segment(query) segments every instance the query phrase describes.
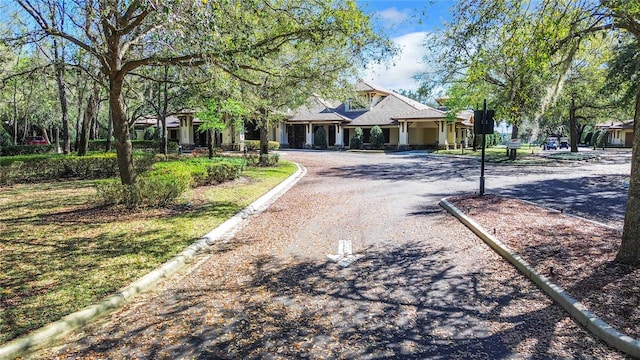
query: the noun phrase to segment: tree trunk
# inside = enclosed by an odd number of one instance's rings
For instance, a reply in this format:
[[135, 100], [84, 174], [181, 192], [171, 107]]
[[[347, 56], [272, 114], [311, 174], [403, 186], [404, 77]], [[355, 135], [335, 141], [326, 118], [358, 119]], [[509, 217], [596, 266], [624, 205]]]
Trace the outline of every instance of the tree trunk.
[[123, 98], [123, 74], [119, 74], [110, 76], [109, 98], [110, 106], [112, 112], [113, 132], [115, 139], [115, 145], [117, 153], [117, 159], [122, 185], [133, 185], [135, 181], [135, 175], [133, 163], [133, 158], [132, 147], [129, 132], [129, 125], [127, 120]]
[[[62, 59], [56, 59], [56, 78], [58, 89], [59, 100], [61, 109], [62, 120], [62, 134], [63, 144], [62, 149], [64, 154], [70, 154], [70, 133], [69, 126], [68, 105], [66, 93], [66, 85], [64, 81], [64, 66], [62, 63]], [[57, 57], [58, 50], [55, 51]], [[57, 48], [57, 44], [53, 46]], [[54, 40], [54, 44], [56, 43]]]
[[208, 154], [208, 158], [213, 160], [214, 154], [213, 138], [215, 133], [213, 129], [209, 129], [208, 131], [207, 129], [207, 138]]
[[47, 143], [48, 145], [52, 144], [51, 138], [49, 135], [46, 127], [42, 125], [40, 125], [40, 130], [42, 134], [42, 135]]
[[97, 114], [98, 109], [99, 93], [99, 88], [96, 83], [94, 86], [93, 92], [87, 100], [87, 104], [83, 119], [80, 135], [80, 139], [78, 149], [78, 156], [85, 156], [87, 153], [90, 134], [90, 127], [92, 122], [95, 118]]
[[168, 153], [168, 131], [166, 125], [166, 120], [168, 109], [168, 67], [169, 66], [165, 65], [164, 70], [164, 79], [163, 96], [162, 115], [161, 119], [162, 125], [162, 129], [160, 142], [161, 150], [162, 154], [166, 157]]
[[17, 80], [14, 79], [13, 100], [12, 108], [13, 110], [14, 132], [13, 135], [13, 145], [18, 145], [18, 116], [17, 95]]
[[[511, 139], [517, 139], [518, 137], [518, 126], [515, 124], [513, 124], [512, 130]], [[512, 160], [516, 160], [517, 156], [517, 149], [510, 149], [509, 154], [509, 159]]]
[[640, 136], [638, 136], [640, 129], [638, 125], [640, 122], [640, 87], [637, 88], [634, 121], [634, 133], [637, 135], [633, 137], [633, 145], [631, 165], [631, 170], [628, 195], [622, 239], [622, 243], [616, 258], [617, 261], [636, 266], [640, 266]]
[[53, 134], [54, 136], [55, 148], [56, 153], [59, 153], [61, 148], [60, 145], [60, 131], [58, 127], [56, 126], [55, 125]]
[[578, 136], [576, 116], [576, 112], [575, 101], [573, 97], [572, 97], [570, 106], [569, 117], [570, 144], [570, 151], [573, 153], [578, 152], [578, 140], [579, 142]]
[[109, 103], [109, 115], [107, 127], [106, 141], [105, 144], [105, 152], [107, 152], [111, 151], [111, 140], [113, 136], [113, 113], [111, 107], [111, 103]]
[[269, 165], [268, 156], [268, 131], [267, 122], [265, 118], [260, 126], [260, 165], [265, 166]]

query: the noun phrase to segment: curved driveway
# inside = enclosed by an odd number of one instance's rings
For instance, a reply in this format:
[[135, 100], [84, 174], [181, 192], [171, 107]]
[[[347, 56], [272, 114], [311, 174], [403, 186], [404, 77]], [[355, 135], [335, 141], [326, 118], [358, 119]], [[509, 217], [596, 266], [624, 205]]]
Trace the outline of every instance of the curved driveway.
[[[41, 357], [190, 359], [313, 358], [380, 359], [384, 358], [587, 359], [624, 358], [576, 325], [566, 314], [465, 228], [436, 205], [443, 196], [478, 191], [478, 160], [413, 153], [387, 155], [337, 152], [282, 151], [282, 158], [302, 163], [309, 174], [265, 212], [252, 218], [246, 226], [224, 243], [216, 244], [189, 269], [102, 322], [71, 338], [55, 354], [39, 353]], [[550, 167], [487, 165], [487, 191], [520, 197], [586, 213], [595, 218], [606, 216], [611, 223], [619, 223], [628, 164], [615, 158], [604, 162]], [[327, 256], [337, 254], [340, 241], [351, 244], [353, 257], [341, 264]], [[608, 201], [597, 200], [603, 213], [590, 211], [595, 190]]]

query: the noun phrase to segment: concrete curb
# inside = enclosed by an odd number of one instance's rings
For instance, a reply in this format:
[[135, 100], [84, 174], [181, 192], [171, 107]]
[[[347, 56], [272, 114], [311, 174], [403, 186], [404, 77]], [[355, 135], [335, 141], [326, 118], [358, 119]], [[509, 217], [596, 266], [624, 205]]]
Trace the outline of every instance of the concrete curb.
[[296, 163], [298, 168], [296, 172], [237, 214], [223, 223], [189, 246], [179, 254], [151, 272], [97, 304], [89, 306], [66, 316], [55, 322], [51, 323], [24, 336], [13, 340], [0, 347], [0, 359], [13, 359], [34, 350], [75, 330], [91, 322], [107, 315], [118, 309], [138, 294], [149, 289], [163, 279], [169, 277], [192, 261], [196, 254], [222, 238], [225, 234], [238, 228], [248, 217], [262, 212], [297, 183], [300, 179], [306, 175], [307, 169]]
[[483, 229], [479, 224], [467, 216], [444, 198], [440, 201], [440, 205], [457, 218], [484, 241], [499, 254], [510, 262], [543, 290], [549, 296], [560, 305], [577, 321], [594, 334], [611, 346], [627, 354], [636, 358], [640, 358], [640, 341], [618, 331], [613, 328], [590, 311], [582, 304], [571, 296], [561, 288], [551, 282], [545, 277], [534, 270], [529, 264], [516, 254], [512, 252], [507, 248], [496, 238]]

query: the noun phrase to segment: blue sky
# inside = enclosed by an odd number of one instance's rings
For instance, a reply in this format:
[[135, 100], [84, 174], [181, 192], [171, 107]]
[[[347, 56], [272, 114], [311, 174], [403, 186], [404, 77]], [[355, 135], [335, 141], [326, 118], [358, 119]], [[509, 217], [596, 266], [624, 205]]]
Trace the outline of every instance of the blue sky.
[[424, 38], [427, 33], [443, 27], [445, 22], [450, 20], [450, 8], [455, 4], [455, 0], [426, 0], [404, 1], [370, 0], [358, 0], [357, 4], [364, 12], [371, 15], [374, 20], [374, 26], [392, 39], [399, 47], [401, 51], [398, 57], [391, 62], [396, 66], [374, 65], [364, 73], [363, 79], [367, 80], [392, 90], [404, 89], [409, 90], [415, 90], [419, 84], [411, 77], [425, 69], [426, 65], [421, 62], [424, 52], [422, 44]]

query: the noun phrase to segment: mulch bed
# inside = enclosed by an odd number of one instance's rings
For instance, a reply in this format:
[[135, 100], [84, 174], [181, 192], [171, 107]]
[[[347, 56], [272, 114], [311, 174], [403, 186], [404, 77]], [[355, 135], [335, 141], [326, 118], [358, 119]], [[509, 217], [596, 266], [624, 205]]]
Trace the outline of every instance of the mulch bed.
[[619, 230], [586, 220], [567, 215], [526, 202], [494, 195], [452, 197], [447, 200], [470, 217], [498, 239], [507, 247], [527, 261], [538, 273], [547, 277], [583, 304], [591, 311], [616, 329], [636, 339], [640, 338], [640, 269], [615, 262], [615, 257], [621, 243], [621, 234]]

